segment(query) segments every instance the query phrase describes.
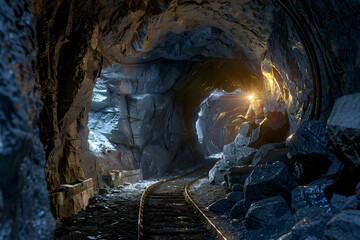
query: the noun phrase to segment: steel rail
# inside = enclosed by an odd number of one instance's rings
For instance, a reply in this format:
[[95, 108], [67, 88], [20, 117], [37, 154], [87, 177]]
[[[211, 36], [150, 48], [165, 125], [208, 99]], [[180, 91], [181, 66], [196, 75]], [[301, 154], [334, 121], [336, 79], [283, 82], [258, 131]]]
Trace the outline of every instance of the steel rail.
[[194, 183], [203, 178], [207, 176], [207, 174], [204, 174], [204, 175], [194, 180], [187, 184], [184, 191], [184, 195], [186, 200], [191, 206], [198, 215], [204, 224], [209, 230], [210, 232], [216, 239], [227, 240], [227, 239], [222, 233], [216, 226], [204, 213], [196, 204], [192, 199], [189, 193], [189, 189]]
[[143, 235], [142, 231], [143, 229], [143, 224], [144, 208], [145, 200], [150, 191], [156, 187], [165, 183], [180, 179], [189, 175], [201, 169], [206, 167], [207, 165], [203, 166], [202, 166], [196, 169], [181, 175], [163, 180], [155, 183], [146, 188], [146, 189], [143, 193], [140, 200], [139, 212], [138, 219], [138, 240], [142, 239]]

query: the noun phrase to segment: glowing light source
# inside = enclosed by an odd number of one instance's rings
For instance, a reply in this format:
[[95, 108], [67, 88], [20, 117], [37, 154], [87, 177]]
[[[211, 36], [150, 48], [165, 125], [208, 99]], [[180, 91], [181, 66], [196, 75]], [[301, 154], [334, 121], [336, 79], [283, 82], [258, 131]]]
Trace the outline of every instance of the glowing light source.
[[253, 95], [252, 95], [250, 95], [248, 96], [251, 101], [254, 97]]

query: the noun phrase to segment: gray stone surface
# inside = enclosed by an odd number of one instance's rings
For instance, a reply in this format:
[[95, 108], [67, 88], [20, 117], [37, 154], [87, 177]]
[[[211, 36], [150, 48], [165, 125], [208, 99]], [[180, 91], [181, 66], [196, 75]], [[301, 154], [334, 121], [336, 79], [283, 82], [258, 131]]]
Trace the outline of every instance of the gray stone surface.
[[330, 206], [329, 204], [329, 200], [325, 194], [325, 188], [335, 183], [333, 181], [317, 180], [305, 186], [299, 186], [294, 189], [291, 194], [292, 198], [291, 207], [293, 210], [297, 210], [301, 208], [305, 208], [320, 207], [328, 208]]
[[234, 167], [230, 167], [226, 172], [224, 176], [227, 186], [230, 190], [232, 189], [234, 185], [238, 185], [239, 183], [242, 187], [243, 186], [247, 178], [254, 167], [252, 166], [232, 166]]
[[333, 212], [336, 214], [344, 210], [351, 209], [357, 209], [359, 202], [356, 197], [356, 195], [353, 195], [348, 197], [341, 195], [337, 194], [333, 194], [333, 195], [330, 201], [330, 205]]
[[239, 201], [243, 200], [244, 198], [244, 193], [241, 191], [235, 191], [230, 193], [228, 193], [226, 198], [229, 200], [232, 205], [233, 205]]
[[321, 239], [324, 233], [326, 225], [333, 215], [332, 211], [327, 208], [321, 208], [317, 207], [315, 208], [311, 208], [301, 209], [295, 213], [298, 222], [292, 227], [292, 235], [293, 239], [305, 239], [310, 236], [319, 238]]
[[323, 239], [334, 240], [344, 240], [353, 239], [355, 240], [360, 239], [360, 211], [358, 210], [345, 210], [334, 216], [327, 224], [325, 232], [324, 237]]
[[244, 201], [242, 200], [238, 202], [232, 207], [230, 214], [231, 218], [233, 219], [237, 219], [245, 217], [246, 213], [246, 210], [244, 206]]
[[327, 179], [337, 179], [340, 175], [342, 171], [344, 168], [344, 164], [335, 157], [335, 155], [331, 154], [330, 154], [329, 158], [331, 162], [331, 164], [326, 174]]
[[261, 146], [257, 152], [255, 154], [252, 161], [251, 165], [255, 166], [258, 162], [260, 162], [265, 155], [270, 151], [276, 148], [276, 144], [266, 144], [262, 146]]
[[291, 156], [313, 154], [320, 154], [325, 155], [328, 153], [327, 144], [328, 143], [326, 131], [326, 124], [319, 121], [315, 121], [309, 120], [304, 122], [303, 122], [293, 135], [290, 136], [287, 140], [287, 144], [289, 148], [289, 152]]
[[224, 146], [223, 151], [223, 158], [227, 161], [232, 162], [230, 163], [235, 163], [238, 165], [242, 165], [246, 164], [242, 161], [246, 156], [248, 156], [251, 154], [256, 151], [256, 149], [247, 147], [247, 146], [249, 142], [249, 138], [242, 136], [244, 135], [238, 134], [233, 143], [228, 144]]
[[355, 94], [347, 95], [337, 99], [330, 115], [327, 122], [327, 129], [329, 140], [329, 144], [331, 149], [338, 159], [349, 165], [353, 167], [360, 167], [360, 92]]
[[215, 202], [208, 206], [208, 209], [213, 212], [220, 214], [224, 214], [226, 212], [230, 211], [233, 205], [234, 204], [231, 204], [230, 200], [226, 199], [222, 199]]
[[223, 159], [222, 159], [218, 161], [217, 161], [213, 168], [209, 171], [209, 183], [212, 184], [220, 185], [225, 181], [224, 177], [226, 173], [226, 170], [230, 168], [232, 166], [228, 163]]
[[234, 191], [243, 191], [244, 190], [244, 186], [240, 184], [235, 184], [233, 185], [231, 190]]
[[254, 148], [259, 148], [264, 145], [270, 143], [279, 143], [285, 141], [289, 133], [289, 127], [290, 127], [287, 115], [286, 113], [278, 112], [267, 111], [265, 114], [265, 118], [259, 125], [259, 127], [254, 130], [251, 134], [250, 141], [248, 146]]
[[284, 163], [280, 162], [278, 162], [268, 165], [263, 165], [255, 167], [254, 169], [246, 180], [244, 187], [245, 187], [245, 205], [248, 209], [251, 204], [260, 200], [270, 197], [281, 195], [285, 197], [289, 197], [290, 193], [297, 185], [297, 183], [295, 179], [289, 171]]
[[291, 217], [291, 212], [289, 207], [285, 200], [280, 196], [276, 196], [274, 197], [268, 198], [252, 203], [246, 214], [245, 220], [248, 227], [255, 229], [278, 224], [281, 217]]
[[34, 69], [37, 52], [37, 43], [35, 33], [35, 27], [32, 12], [31, 2], [26, 0], [12, 1], [0, 0], [0, 105], [0, 239], [8, 240], [17, 239], [51, 239], [54, 228], [54, 222], [50, 207], [48, 191], [44, 173], [45, 161], [44, 149], [39, 137], [39, 130], [38, 126], [42, 103], [40, 101], [39, 93], [35, 85], [35, 73]]

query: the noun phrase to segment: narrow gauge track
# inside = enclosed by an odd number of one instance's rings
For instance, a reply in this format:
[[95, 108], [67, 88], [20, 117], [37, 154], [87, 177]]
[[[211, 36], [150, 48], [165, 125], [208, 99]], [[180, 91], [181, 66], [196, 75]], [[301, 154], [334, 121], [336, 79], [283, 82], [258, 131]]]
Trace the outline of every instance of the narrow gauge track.
[[210, 240], [214, 238], [202, 222], [200, 217], [195, 212], [194, 206], [187, 203], [190, 200], [185, 198], [184, 194], [186, 186], [205, 173], [212, 167], [209, 166], [205, 166], [183, 175], [158, 182], [148, 187], [143, 193], [140, 204], [139, 218], [138, 239], [193, 239]]

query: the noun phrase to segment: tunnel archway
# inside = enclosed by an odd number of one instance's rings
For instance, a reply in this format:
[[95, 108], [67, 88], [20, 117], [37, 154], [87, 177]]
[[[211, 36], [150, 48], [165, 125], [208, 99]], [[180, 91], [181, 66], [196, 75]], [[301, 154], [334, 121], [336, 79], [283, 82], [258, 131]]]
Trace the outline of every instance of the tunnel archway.
[[[50, 103], [43, 113], [44, 128], [42, 134], [48, 160], [47, 173], [50, 190], [62, 182], [68, 182], [84, 175], [81, 170], [89, 167], [93, 159], [87, 157], [87, 120], [92, 90], [100, 71], [114, 64], [125, 65], [136, 65], [147, 64], [158, 61], [185, 61], [188, 65], [183, 75], [189, 77], [196, 68], [195, 64], [209, 58], [229, 59], [242, 62], [252, 74], [263, 82], [264, 91], [263, 98], [265, 111], [279, 111], [288, 114], [291, 128], [293, 132], [301, 121], [312, 117], [314, 87], [306, 48], [298, 31], [289, 20], [288, 13], [276, 2], [271, 1], [265, 2], [232, 1], [228, 3], [218, 2], [205, 2], [201, 4], [164, 2], [164, 6], [153, 0], [148, 3], [130, 1], [114, 3], [76, 3], [47, 6], [39, 2], [35, 3], [35, 17], [37, 21], [41, 54], [39, 60], [44, 65], [38, 66], [39, 84], [42, 94], [42, 99]], [[63, 58], [61, 53], [72, 46], [80, 46], [81, 51], [72, 53], [74, 61], [67, 63], [76, 67], [66, 75], [57, 75], [60, 69], [46, 66], [52, 62], [65, 62], [72, 57]], [[57, 93], [68, 84], [58, 78], [75, 79], [75, 89], [64, 95]], [[41, 25], [40, 22], [48, 23], [67, 22], [63, 25], [56, 25], [57, 28], [69, 30], [47, 35], [53, 26]], [[80, 36], [73, 32], [80, 26], [84, 26], [85, 34]], [[69, 22], [62, 19], [69, 11], [71, 16], [78, 16]], [[83, 14], [77, 13], [78, 9], [90, 13], [91, 18], [86, 18]], [[185, 116], [184, 126], [194, 134], [193, 127], [187, 127], [188, 117]], [[71, 44], [63, 44], [63, 36], [70, 39]], [[50, 15], [44, 13], [53, 11], [56, 7], [56, 14]], [[58, 86], [51, 91], [46, 92], [49, 86]], [[50, 47], [49, 42], [57, 43], [56, 48]], [[92, 168], [86, 175], [91, 177]], [[187, 142], [196, 142], [188, 137]], [[299, 13], [302, 19], [308, 17]], [[50, 63], [46, 56], [52, 56]], [[193, 12], [200, 13], [194, 16]]]
[[[189, 77], [195, 68], [195, 64], [206, 58], [236, 59], [241, 61], [263, 81], [263, 96], [265, 111], [287, 112], [292, 133], [305, 119], [319, 119], [325, 122], [336, 99], [341, 96], [359, 91], [359, 11], [359, 3], [355, 1], [288, 1], [284, 0], [264, 1], [180, 1], [136, 0], [120, 1], [102, 0], [80, 1], [3, 1], [0, 35], [3, 44], [1, 50], [3, 57], [0, 66], [3, 80], [1, 87], [3, 102], [0, 113], [1, 127], [0, 155], [3, 174], [0, 191], [0, 202], [5, 213], [0, 218], [5, 221], [6, 230], [0, 233], [13, 238], [28, 231], [37, 236], [44, 234], [50, 238], [51, 233], [49, 204], [44, 199], [46, 184], [41, 182], [44, 155], [46, 159], [45, 173], [49, 191], [56, 189], [60, 184], [72, 182], [78, 178], [93, 177], [99, 163], [88, 157], [87, 126], [92, 94], [96, 80], [102, 70], [114, 64], [125, 65], [151, 63], [160, 59], [190, 62], [189, 68], [185, 75]], [[40, 134], [43, 145], [38, 141], [36, 123], [40, 119]], [[44, 104], [41, 115], [38, 111], [40, 106], [39, 97]], [[33, 69], [35, 57], [37, 57], [36, 78]], [[36, 24], [36, 35], [32, 21], [34, 16]], [[40, 91], [38, 98], [34, 80]], [[23, 207], [13, 205], [13, 199]], [[24, 136], [29, 137], [24, 141], [20, 141]]]

